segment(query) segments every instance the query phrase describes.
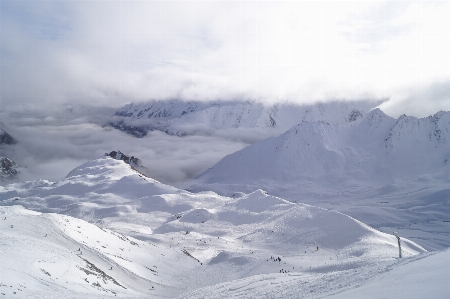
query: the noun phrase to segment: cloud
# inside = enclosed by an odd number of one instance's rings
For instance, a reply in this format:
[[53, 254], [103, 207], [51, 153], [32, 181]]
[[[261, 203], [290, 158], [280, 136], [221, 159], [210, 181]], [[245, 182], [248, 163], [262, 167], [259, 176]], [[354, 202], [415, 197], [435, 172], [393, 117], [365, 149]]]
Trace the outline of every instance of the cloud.
[[[402, 114], [424, 116], [449, 108], [450, 56], [450, 2], [417, 2], [250, 1], [23, 1], [0, 1], [0, 120], [19, 142], [16, 148], [4, 148], [19, 164], [28, 165], [27, 178], [61, 179], [70, 170], [81, 163], [117, 149], [140, 158], [145, 161], [156, 179], [169, 183], [178, 183], [195, 176], [227, 154], [265, 136], [263, 132], [240, 130], [221, 130], [210, 136], [173, 137], [154, 131], [138, 142], [131, 135], [101, 127], [118, 107], [126, 103], [157, 99], [205, 100], [257, 100], [269, 102], [287, 101], [301, 103], [342, 99], [390, 99], [380, 106], [391, 116]], [[209, 128], [193, 127], [189, 129], [207, 132]]]
[[33, 116], [27, 115], [21, 118], [18, 114], [11, 118], [3, 117], [4, 122], [8, 124], [5, 128], [9, 133], [17, 139], [18, 143], [12, 146], [2, 146], [0, 154], [12, 158], [15, 162], [24, 167], [21, 171], [20, 180], [46, 179], [52, 181], [58, 181], [62, 179], [74, 168], [83, 163], [101, 156], [113, 150], [119, 150], [127, 154], [138, 157], [148, 169], [151, 177], [165, 183], [180, 186], [188, 180], [197, 176], [216, 163], [224, 156], [240, 149], [259, 138], [263, 138], [267, 132], [255, 130], [217, 131], [211, 136], [192, 136], [180, 137], [168, 135], [159, 131], [150, 132], [146, 137], [138, 139], [121, 131], [102, 126], [102, 117], [110, 116], [109, 109], [94, 111], [90, 115], [81, 108], [75, 107], [72, 112], [64, 111], [57, 117]]
[[379, 107], [389, 115], [396, 117], [405, 114], [413, 115], [417, 117], [424, 117], [433, 115], [437, 112], [436, 107], [441, 107], [439, 108], [445, 111], [450, 111], [450, 81], [443, 81], [441, 82], [435, 82], [429, 85], [423, 86], [418, 86], [414, 88], [409, 88], [403, 91], [396, 97], [392, 98], [388, 101], [382, 103]]
[[21, 110], [23, 106], [37, 110], [75, 102], [100, 106], [119, 106], [128, 102], [172, 98], [196, 100], [238, 99], [242, 98], [269, 101], [289, 100], [293, 102], [310, 103], [314, 101], [340, 98], [355, 99], [369, 97], [399, 99], [398, 93], [407, 88], [450, 79], [450, 39], [448, 22], [450, 11], [448, 2], [326, 2], [232, 1], [210, 2], [186, 1], [56, 1], [41, 2], [2, 1], [1, 6], [1, 98], [0, 107], [4, 110]]

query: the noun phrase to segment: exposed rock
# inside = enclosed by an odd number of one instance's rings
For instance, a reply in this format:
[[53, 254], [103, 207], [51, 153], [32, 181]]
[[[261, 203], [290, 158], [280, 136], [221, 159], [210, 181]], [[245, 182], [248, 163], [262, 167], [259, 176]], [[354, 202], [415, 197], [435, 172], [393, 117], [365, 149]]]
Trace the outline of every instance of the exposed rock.
[[9, 144], [7, 145], [15, 144], [16, 142], [14, 138], [6, 132], [4, 130], [0, 129], [0, 144]]
[[18, 174], [19, 173], [17, 169], [19, 168], [19, 165], [18, 165], [13, 161], [5, 157], [0, 157], [0, 181], [10, 180], [11, 179], [15, 178]]
[[120, 151], [113, 151], [109, 153], [105, 153], [105, 156], [109, 156], [117, 160], [121, 160], [128, 164], [132, 165], [133, 166], [142, 166], [141, 163], [140, 159], [136, 158], [137, 157], [131, 156], [131, 157], [124, 154]]

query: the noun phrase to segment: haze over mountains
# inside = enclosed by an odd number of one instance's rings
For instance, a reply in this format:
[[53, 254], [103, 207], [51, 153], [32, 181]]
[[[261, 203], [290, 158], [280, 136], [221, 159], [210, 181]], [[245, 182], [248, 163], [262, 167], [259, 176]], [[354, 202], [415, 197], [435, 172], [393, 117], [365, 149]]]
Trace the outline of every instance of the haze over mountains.
[[91, 298], [268, 298], [272, 299], [325, 298], [427, 298], [448, 299], [450, 259], [450, 1], [1, 1], [0, 6], [0, 298]]
[[[152, 138], [148, 131], [159, 130], [180, 139], [226, 131], [231, 136], [238, 136], [242, 132], [259, 132], [255, 139], [262, 139], [224, 158], [194, 180], [186, 182], [186, 190], [162, 183], [150, 177], [151, 169], [132, 152], [122, 152], [115, 149], [70, 171], [64, 179], [54, 182], [39, 180], [11, 184], [0, 187], [1, 255], [0, 266], [7, 279], [1, 281], [0, 293], [9, 296], [44, 298], [71, 297], [93, 298], [116, 297], [151, 298], [244, 297], [306, 298], [318, 296], [344, 298], [349, 294], [376, 296], [372, 281], [386, 276], [396, 280], [409, 271], [418, 271], [403, 282], [408, 285], [421, 285], [421, 290], [437, 289], [436, 298], [446, 297], [445, 281], [424, 284], [423, 268], [441, 276], [448, 264], [448, 251], [441, 252], [450, 246], [450, 191], [449, 187], [450, 112], [441, 111], [422, 119], [402, 115], [397, 120], [366, 103], [331, 103], [302, 106], [279, 105], [270, 107], [256, 103], [208, 103], [154, 102], [139, 105], [129, 105], [119, 110], [112, 119], [133, 143]], [[393, 230], [401, 235], [403, 260], [398, 259], [397, 239], [392, 235]]]
[[157, 130], [163, 131], [169, 134], [181, 136], [199, 134], [214, 134], [214, 130], [221, 130], [243, 128], [261, 128], [266, 130], [266, 134], [274, 135], [282, 133], [291, 127], [303, 121], [311, 122], [316, 121], [326, 121], [341, 124], [347, 124], [355, 121], [362, 117], [366, 112], [379, 103], [371, 101], [318, 103], [313, 105], [302, 105], [285, 103], [275, 104], [266, 104], [254, 101], [245, 101], [187, 102], [176, 100], [171, 101], [154, 101], [137, 104], [128, 104], [118, 110], [108, 124], [116, 128], [139, 137], [145, 136], [148, 131]]

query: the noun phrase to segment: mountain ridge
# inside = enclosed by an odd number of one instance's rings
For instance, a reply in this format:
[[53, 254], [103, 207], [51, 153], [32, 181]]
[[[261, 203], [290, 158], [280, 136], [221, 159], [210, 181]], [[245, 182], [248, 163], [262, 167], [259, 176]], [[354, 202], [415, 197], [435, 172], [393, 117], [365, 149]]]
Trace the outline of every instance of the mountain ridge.
[[296, 180], [304, 178], [351, 175], [352, 170], [358, 171], [351, 178], [356, 179], [361, 179], [361, 173], [367, 173], [364, 177], [373, 179], [379, 176], [392, 177], [418, 175], [430, 173], [445, 169], [445, 161], [450, 149], [450, 112], [439, 112], [432, 116], [419, 119], [412, 117], [401, 116], [396, 120], [383, 113], [380, 109], [376, 108], [372, 110], [362, 118], [360, 122], [351, 126], [343, 126], [338, 124], [321, 121], [317, 122], [302, 122], [277, 137], [269, 138], [251, 145], [238, 152], [226, 156], [214, 166], [199, 176], [197, 180], [209, 183], [236, 183], [240, 180], [250, 181], [259, 179], [280, 180]]
[[330, 121], [342, 124], [351, 124], [359, 121], [366, 111], [376, 106], [377, 102], [337, 102], [319, 103], [312, 105], [300, 105], [284, 103], [276, 104], [266, 104], [254, 101], [243, 102], [235, 101], [185, 102], [174, 100], [172, 101], [154, 101], [136, 104], [130, 103], [119, 109], [107, 124], [108, 125], [138, 137], [145, 137], [148, 131], [159, 130], [171, 135], [179, 136], [201, 134], [208, 134], [212, 130], [246, 128], [264, 128], [272, 131], [272, 135], [283, 132], [297, 123], [304, 121]]

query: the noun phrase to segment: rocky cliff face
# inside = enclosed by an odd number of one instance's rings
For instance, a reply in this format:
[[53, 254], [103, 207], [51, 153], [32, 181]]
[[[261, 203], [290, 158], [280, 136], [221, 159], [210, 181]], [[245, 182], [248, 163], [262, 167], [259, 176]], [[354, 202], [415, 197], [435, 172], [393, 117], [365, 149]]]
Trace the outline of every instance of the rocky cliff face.
[[[16, 177], [19, 173], [18, 168], [19, 170], [19, 165], [18, 165], [12, 160], [6, 157], [0, 157], [0, 182], [2, 182], [10, 180]], [[0, 146], [5, 145], [12, 145], [16, 143], [15, 139], [12, 136], [2, 129], [0, 129]]]
[[19, 172], [18, 171], [19, 165], [18, 165], [13, 161], [5, 157], [0, 157], [0, 181], [4, 181], [13, 179], [17, 176]]

